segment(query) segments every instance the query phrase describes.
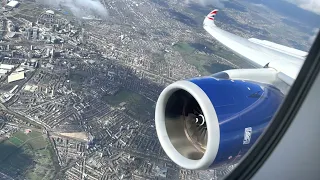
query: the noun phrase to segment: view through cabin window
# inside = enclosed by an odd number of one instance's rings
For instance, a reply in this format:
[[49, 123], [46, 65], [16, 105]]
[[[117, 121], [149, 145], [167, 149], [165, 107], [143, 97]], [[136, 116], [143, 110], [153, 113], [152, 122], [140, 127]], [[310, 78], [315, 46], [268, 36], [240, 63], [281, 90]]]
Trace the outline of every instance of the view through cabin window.
[[30, 0], [1, 0], [0, 19], [0, 179], [91, 179], [220, 179], [232, 171], [268, 125], [296, 77], [318, 31], [320, 20], [320, 2], [309, 0], [279, 0], [275, 1], [251, 0]]

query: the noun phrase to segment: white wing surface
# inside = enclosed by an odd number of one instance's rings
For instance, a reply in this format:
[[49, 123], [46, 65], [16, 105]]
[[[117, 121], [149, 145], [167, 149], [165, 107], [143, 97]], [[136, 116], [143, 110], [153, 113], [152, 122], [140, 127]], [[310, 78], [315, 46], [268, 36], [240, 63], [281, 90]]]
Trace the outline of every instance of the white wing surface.
[[217, 15], [218, 10], [212, 10], [206, 17], [203, 23], [204, 29], [214, 37], [218, 41], [238, 54], [244, 57], [258, 68], [267, 66], [275, 69], [283, 75], [286, 76], [285, 78], [289, 85], [291, 85], [297, 76], [308, 52], [301, 51], [293, 48], [288, 47], [268, 41], [253, 38], [247, 39], [241, 37], [221, 29], [214, 24], [214, 20], [216, 13]]

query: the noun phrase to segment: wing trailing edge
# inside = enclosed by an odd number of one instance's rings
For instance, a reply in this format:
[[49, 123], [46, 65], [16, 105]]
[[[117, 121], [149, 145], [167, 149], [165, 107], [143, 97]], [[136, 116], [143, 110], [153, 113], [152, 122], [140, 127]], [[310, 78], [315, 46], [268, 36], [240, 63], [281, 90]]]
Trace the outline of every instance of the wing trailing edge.
[[217, 8], [208, 14], [205, 18], [203, 22], [203, 27], [211, 36], [222, 44], [230, 49], [234, 52], [242, 56], [252, 64], [259, 68], [263, 68], [267, 63], [269, 68], [273, 68], [280, 72], [289, 78], [293, 80], [296, 78], [307, 54], [308, 53], [288, 47], [268, 41], [261, 40], [253, 38], [247, 39], [234, 34], [224, 30], [216, 26], [214, 21], [217, 16], [218, 12]]

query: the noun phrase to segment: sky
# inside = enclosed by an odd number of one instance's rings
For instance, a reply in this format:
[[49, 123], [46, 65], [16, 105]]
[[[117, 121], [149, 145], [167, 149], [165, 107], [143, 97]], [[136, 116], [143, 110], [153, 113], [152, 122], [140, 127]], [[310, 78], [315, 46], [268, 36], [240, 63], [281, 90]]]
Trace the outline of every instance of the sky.
[[[285, 0], [300, 7], [304, 9], [315, 13], [320, 14], [320, 0]], [[220, 8], [224, 7], [223, 6], [223, 2], [229, 0], [185, 0], [187, 3], [191, 1], [195, 2], [199, 2], [201, 4], [205, 6], [206, 5], [211, 4], [216, 6]]]
[[315, 13], [320, 14], [320, 0], [286, 0], [289, 2], [295, 4], [300, 7], [304, 9]]

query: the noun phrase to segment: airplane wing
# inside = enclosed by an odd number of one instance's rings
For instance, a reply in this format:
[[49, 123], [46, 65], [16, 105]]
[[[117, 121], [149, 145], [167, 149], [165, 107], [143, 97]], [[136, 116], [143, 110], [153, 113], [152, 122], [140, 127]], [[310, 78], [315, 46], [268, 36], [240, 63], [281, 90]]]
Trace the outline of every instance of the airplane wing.
[[246, 59], [257, 67], [252, 69], [232, 69], [218, 72], [210, 76], [198, 77], [175, 82], [165, 88], [161, 93], [157, 101], [155, 112], [155, 121], [156, 129], [160, 144], [170, 159], [178, 165], [187, 169], [213, 169], [219, 167], [233, 165], [239, 162], [255, 143], [273, 118], [284, 99], [301, 68], [307, 53], [302, 51], [264, 40], [254, 39], [255, 38], [246, 39], [218, 28], [214, 23], [214, 18], [218, 11], [214, 10], [207, 15], [204, 21], [204, 29], [210, 33], [214, 38], [235, 52], [245, 57]]
[[209, 33], [217, 40], [224, 45], [247, 59], [251, 63], [257, 67], [265, 67], [265, 66], [276, 69], [280, 73], [281, 73], [285, 80], [290, 86], [294, 81], [298, 74], [306, 56], [307, 56], [307, 52], [302, 51], [292, 48], [288, 47], [268, 41], [253, 38], [247, 39], [241, 37], [221, 29], [214, 24], [214, 19], [219, 10], [212, 10], [206, 17], [203, 23], [204, 29]]

